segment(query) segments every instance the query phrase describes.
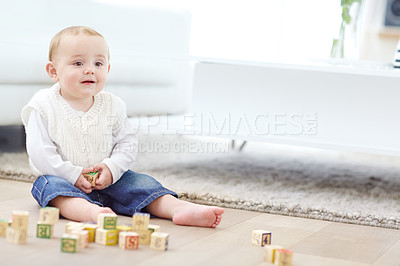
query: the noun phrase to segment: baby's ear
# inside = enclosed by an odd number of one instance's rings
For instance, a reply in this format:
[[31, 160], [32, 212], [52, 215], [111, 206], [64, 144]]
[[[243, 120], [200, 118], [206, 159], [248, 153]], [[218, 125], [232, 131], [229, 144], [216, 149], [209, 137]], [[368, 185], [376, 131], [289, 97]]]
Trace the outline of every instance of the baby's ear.
[[108, 74], [110, 71], [110, 64], [108, 64]]
[[46, 71], [50, 77], [53, 81], [58, 82], [59, 80], [57, 74], [56, 69], [53, 62], [49, 61], [46, 66]]

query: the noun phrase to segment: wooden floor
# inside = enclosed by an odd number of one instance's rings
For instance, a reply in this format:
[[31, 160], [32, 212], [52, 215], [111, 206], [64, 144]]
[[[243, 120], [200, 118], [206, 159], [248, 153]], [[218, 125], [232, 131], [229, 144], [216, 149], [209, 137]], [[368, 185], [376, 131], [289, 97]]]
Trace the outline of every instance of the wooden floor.
[[[0, 265], [4, 266], [37, 265], [97, 265], [208, 265], [271, 265], [263, 261], [263, 248], [255, 246], [250, 243], [252, 229], [263, 229], [272, 231], [272, 242], [290, 249], [294, 252], [294, 265], [317, 266], [330, 265], [334, 266], [347, 265], [370, 265], [383, 266], [400, 265], [400, 230], [395, 230], [345, 224], [274, 215], [230, 209], [226, 209], [221, 225], [216, 229], [177, 226], [168, 220], [158, 219], [151, 219], [152, 224], [160, 225], [162, 230], [170, 234], [169, 250], [165, 252], [151, 250], [148, 246], [142, 245], [139, 250], [132, 250], [126, 251], [114, 246], [107, 246], [91, 243], [87, 249], [81, 250], [75, 254], [61, 253], [60, 248], [60, 237], [64, 231], [64, 226], [67, 220], [61, 220], [55, 227], [55, 239], [39, 239], [35, 237], [35, 227], [40, 209], [30, 194], [31, 183], [0, 180], [0, 218], [9, 219], [13, 210], [26, 210], [30, 212], [28, 238], [27, 244], [21, 245], [16, 245], [6, 242], [5, 238], [0, 238]], [[119, 216], [118, 225], [132, 222], [129, 217]]]

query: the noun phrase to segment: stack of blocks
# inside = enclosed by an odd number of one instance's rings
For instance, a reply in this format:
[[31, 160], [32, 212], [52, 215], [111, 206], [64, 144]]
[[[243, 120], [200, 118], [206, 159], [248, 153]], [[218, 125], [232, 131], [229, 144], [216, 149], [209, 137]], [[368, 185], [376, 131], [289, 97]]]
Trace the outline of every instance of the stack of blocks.
[[292, 251], [287, 249], [283, 249], [282, 246], [277, 245], [273, 245], [271, 240], [272, 234], [270, 231], [260, 230], [253, 230], [252, 235], [252, 244], [259, 246], [264, 247], [265, 251], [264, 256], [264, 260], [270, 263], [273, 263], [278, 266], [292, 266], [292, 259], [293, 255]]
[[50, 207], [45, 207], [40, 209], [39, 220], [37, 224], [37, 232], [36, 236], [39, 238], [46, 238], [48, 239], [52, 238], [54, 230], [54, 225], [59, 222], [59, 210], [58, 208]]
[[138, 233], [139, 237], [139, 244], [141, 245], [146, 244], [150, 244], [150, 240], [151, 232], [148, 227], [150, 218], [150, 214], [146, 213], [135, 213], [132, 217], [132, 230], [137, 233]]
[[[150, 244], [150, 248], [152, 249], [166, 251], [168, 248], [168, 233], [160, 233], [160, 226], [154, 225], [149, 224], [150, 216], [148, 213], [135, 213], [132, 217], [132, 230], [138, 234], [139, 240], [140, 245], [144, 244], [146, 245]], [[126, 235], [125, 233], [122, 235]]]
[[117, 216], [116, 214], [106, 213], [102, 213], [98, 215], [98, 221], [97, 225], [98, 227], [96, 231], [95, 239], [96, 243], [102, 244], [105, 245], [116, 245], [117, 243], [118, 236], [117, 229]]
[[77, 222], [70, 222], [66, 224], [66, 232], [62, 235], [61, 242], [61, 252], [74, 253], [80, 249], [87, 248], [90, 241], [91, 232], [94, 236], [94, 231], [97, 225], [79, 223]]
[[[25, 244], [27, 240], [28, 221], [29, 219], [29, 212], [25, 211], [13, 211], [12, 213], [12, 217], [11, 226], [10, 225], [9, 227], [7, 223], [6, 234], [6, 240], [11, 243], [18, 244]], [[4, 226], [4, 221], [2, 226], [3, 228]]]

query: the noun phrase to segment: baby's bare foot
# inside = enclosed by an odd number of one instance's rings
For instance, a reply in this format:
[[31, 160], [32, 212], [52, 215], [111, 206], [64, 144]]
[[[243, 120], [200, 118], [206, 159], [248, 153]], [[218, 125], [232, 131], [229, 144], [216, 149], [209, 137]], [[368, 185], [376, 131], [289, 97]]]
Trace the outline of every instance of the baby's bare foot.
[[186, 202], [172, 211], [172, 219], [175, 224], [180, 225], [196, 226], [205, 227], [209, 227], [214, 228], [220, 224], [222, 217], [223, 212], [224, 214], [224, 209], [218, 207], [212, 206], [208, 206], [200, 205]]
[[101, 213], [111, 213], [115, 214], [112, 210], [111, 208], [107, 207], [101, 207], [97, 205], [95, 205], [91, 210], [91, 214], [90, 214], [92, 223], [93, 222], [97, 222], [98, 215]]

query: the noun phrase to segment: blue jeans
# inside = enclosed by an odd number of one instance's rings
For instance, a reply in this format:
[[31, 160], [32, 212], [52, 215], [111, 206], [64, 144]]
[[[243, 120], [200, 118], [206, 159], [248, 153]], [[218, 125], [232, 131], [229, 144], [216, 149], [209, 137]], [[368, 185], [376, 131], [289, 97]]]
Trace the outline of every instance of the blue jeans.
[[121, 177], [117, 182], [102, 190], [94, 190], [89, 194], [85, 193], [66, 180], [60, 177], [47, 175], [38, 177], [34, 183], [31, 192], [34, 197], [40, 206], [44, 207], [48, 205], [50, 201], [58, 196], [77, 197], [85, 199], [92, 203], [96, 204], [103, 207], [109, 207], [118, 214], [130, 216], [140, 211], [153, 201], [161, 196], [169, 194], [177, 197], [176, 193], [164, 187], [152, 177], [144, 174], [138, 173], [128, 170]]

